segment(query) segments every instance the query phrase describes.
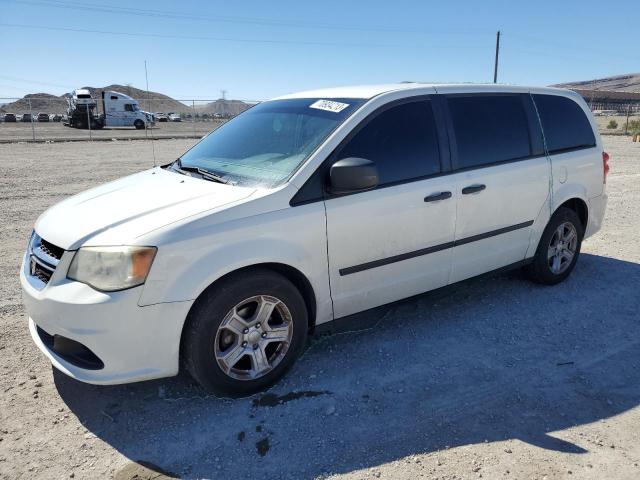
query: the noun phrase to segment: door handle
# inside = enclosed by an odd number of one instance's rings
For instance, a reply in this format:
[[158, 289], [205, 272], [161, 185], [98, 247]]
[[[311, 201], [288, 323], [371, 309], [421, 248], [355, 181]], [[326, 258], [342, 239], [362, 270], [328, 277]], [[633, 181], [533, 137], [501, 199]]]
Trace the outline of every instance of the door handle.
[[452, 194], [449, 190], [445, 192], [440, 192], [432, 194], [424, 198], [424, 202], [431, 202], [443, 200], [450, 198], [451, 198]]
[[471, 194], [479, 192], [486, 189], [486, 185], [482, 184], [478, 185], [474, 185], [468, 186], [462, 189], [462, 194]]

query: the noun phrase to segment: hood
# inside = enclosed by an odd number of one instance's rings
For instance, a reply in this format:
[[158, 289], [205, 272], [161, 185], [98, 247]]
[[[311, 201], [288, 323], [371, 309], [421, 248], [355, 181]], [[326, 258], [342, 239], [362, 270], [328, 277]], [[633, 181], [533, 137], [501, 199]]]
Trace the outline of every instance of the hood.
[[251, 196], [256, 189], [221, 184], [179, 174], [158, 168], [154, 168], [92, 189], [68, 198], [45, 211], [36, 222], [35, 230], [44, 239], [66, 250], [72, 250], [84, 245], [116, 245], [131, 244], [139, 237], [153, 230], [203, 212], [220, 210]]

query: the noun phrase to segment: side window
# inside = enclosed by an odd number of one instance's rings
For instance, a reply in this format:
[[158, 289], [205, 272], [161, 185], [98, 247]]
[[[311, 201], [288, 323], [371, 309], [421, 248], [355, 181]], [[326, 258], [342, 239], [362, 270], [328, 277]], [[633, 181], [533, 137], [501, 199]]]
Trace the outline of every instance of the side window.
[[540, 118], [548, 149], [550, 153], [579, 148], [593, 147], [596, 143], [592, 128], [582, 108], [574, 101], [566, 97], [550, 95], [537, 95], [533, 96]]
[[531, 155], [531, 146], [527, 116], [520, 95], [467, 95], [447, 97], [447, 101], [454, 128], [457, 150], [457, 163], [456, 168], [467, 168], [527, 157]]
[[374, 161], [378, 169], [380, 185], [409, 180], [440, 173], [440, 162], [435, 121], [430, 101], [422, 100], [392, 107], [379, 114], [368, 123], [341, 149], [339, 158], [358, 157]]
[[125, 104], [124, 106], [125, 111], [130, 111], [130, 112], [134, 111], [133, 109], [133, 105], [129, 104]]

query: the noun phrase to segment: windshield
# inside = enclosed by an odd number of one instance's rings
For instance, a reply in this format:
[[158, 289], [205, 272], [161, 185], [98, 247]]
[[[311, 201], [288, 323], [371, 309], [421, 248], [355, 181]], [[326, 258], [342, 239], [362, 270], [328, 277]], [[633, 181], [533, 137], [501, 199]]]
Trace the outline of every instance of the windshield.
[[364, 102], [360, 99], [336, 99], [328, 100], [313, 98], [268, 101], [257, 105], [218, 128], [197, 144], [182, 157], [180, 163], [183, 168], [197, 168], [208, 171], [232, 183], [237, 184], [273, 187], [285, 181], [309, 156], [322, 141], [341, 123]]

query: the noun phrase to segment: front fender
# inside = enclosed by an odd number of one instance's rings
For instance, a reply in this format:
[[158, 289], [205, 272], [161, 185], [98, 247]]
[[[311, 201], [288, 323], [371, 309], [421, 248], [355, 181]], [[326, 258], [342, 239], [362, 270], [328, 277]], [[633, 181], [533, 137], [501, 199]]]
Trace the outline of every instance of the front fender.
[[220, 225], [190, 225], [180, 232], [189, 238], [160, 247], [140, 300], [141, 305], [189, 300], [194, 300], [210, 285], [228, 273], [247, 267], [267, 263], [278, 263], [294, 268], [303, 274], [312, 286], [316, 299], [316, 323], [319, 324], [332, 319], [332, 308], [329, 290], [324, 205], [319, 203], [284, 209], [238, 220]]

